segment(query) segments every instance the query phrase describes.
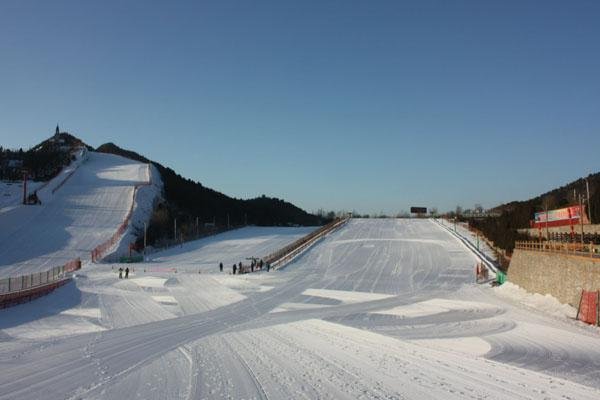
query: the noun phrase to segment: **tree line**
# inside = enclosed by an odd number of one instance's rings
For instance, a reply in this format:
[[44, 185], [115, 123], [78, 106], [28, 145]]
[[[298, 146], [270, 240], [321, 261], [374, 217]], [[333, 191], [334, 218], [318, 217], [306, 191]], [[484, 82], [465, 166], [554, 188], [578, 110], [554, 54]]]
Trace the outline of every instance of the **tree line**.
[[[113, 143], [106, 143], [95, 151], [119, 155], [145, 163], [151, 163], [159, 170], [164, 186], [164, 199], [156, 207], [149, 224], [147, 236], [148, 244], [158, 244], [175, 240], [184, 240], [218, 230], [245, 225], [272, 226], [319, 226], [332, 220], [329, 216], [313, 215], [284, 200], [263, 195], [252, 199], [239, 199], [233, 198], [180, 175], [170, 168], [148, 159], [132, 151], [122, 149]], [[177, 224], [177, 237], [175, 237], [175, 219]]]

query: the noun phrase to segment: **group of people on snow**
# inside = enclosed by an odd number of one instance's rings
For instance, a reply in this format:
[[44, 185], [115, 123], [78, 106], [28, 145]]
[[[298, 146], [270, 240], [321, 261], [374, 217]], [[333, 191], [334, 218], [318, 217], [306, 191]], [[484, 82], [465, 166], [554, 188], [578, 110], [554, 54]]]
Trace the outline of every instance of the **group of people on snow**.
[[120, 267], [118, 271], [119, 271], [119, 279], [123, 279], [123, 272], [125, 272], [125, 274], [124, 278], [127, 279], [128, 279], [129, 271], [129, 267], [126, 267], [124, 270], [123, 267]]
[[[262, 259], [258, 260], [253, 258], [250, 265], [244, 266], [241, 261], [237, 264], [233, 264], [232, 271], [233, 275], [237, 274], [241, 274], [250, 272], [254, 272], [256, 270], [261, 270], [266, 266], [267, 272], [271, 271], [270, 270], [270, 263], [265, 263]], [[223, 272], [223, 262], [219, 263], [219, 268], [220, 272]]]

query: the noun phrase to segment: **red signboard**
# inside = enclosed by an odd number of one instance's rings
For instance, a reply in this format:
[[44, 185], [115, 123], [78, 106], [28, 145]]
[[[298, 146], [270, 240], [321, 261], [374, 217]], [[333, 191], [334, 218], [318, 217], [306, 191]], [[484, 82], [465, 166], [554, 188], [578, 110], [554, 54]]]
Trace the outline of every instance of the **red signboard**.
[[531, 223], [532, 227], [537, 228], [561, 226], [580, 224], [581, 222], [580, 218], [583, 218], [583, 223], [589, 223], [585, 211], [585, 207], [581, 207], [578, 205], [555, 210], [551, 210], [547, 212], [539, 212], [534, 214], [534, 219]]

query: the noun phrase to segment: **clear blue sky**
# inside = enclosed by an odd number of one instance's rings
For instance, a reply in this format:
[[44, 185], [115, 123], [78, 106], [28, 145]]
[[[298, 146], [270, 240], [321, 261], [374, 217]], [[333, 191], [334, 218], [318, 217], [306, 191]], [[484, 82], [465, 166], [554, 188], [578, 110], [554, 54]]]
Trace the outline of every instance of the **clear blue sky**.
[[414, 205], [436, 206], [441, 210], [481, 203], [487, 207], [515, 199], [525, 199], [600, 169], [600, 1], [267, 1], [175, 1], [4, 1], [0, 2], [0, 145], [26, 148], [49, 136], [57, 123], [95, 147], [110, 140], [171, 167], [183, 175], [237, 198], [265, 194], [285, 198], [308, 210], [343, 209], [365, 212], [396, 212]]

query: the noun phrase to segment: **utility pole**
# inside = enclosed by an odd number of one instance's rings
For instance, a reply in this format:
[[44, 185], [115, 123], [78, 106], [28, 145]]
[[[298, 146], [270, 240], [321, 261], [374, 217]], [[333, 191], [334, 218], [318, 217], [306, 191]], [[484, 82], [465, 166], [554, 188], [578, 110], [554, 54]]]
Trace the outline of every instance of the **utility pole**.
[[548, 207], [546, 203], [545, 208], [545, 219], [546, 233], [546, 237], [548, 241], [549, 239], [549, 233], [548, 218], [549, 220]]
[[147, 224], [148, 223], [144, 222], [144, 244], [142, 257], [144, 262], [146, 261], [146, 256], [147, 238]]
[[580, 208], [579, 212], [579, 216], [581, 228], [581, 243], [582, 247], [581, 251], [583, 251], [584, 239], [584, 234], [583, 215], [583, 195], [580, 195], [579, 198]]
[[23, 204], [26, 204], [27, 202], [27, 182], [28, 176], [27, 172], [23, 172]]
[[591, 211], [590, 195], [589, 186], [589, 181], [587, 177], [586, 179], [586, 183], [587, 197], [587, 201], [588, 215], [589, 223], [592, 224]]

